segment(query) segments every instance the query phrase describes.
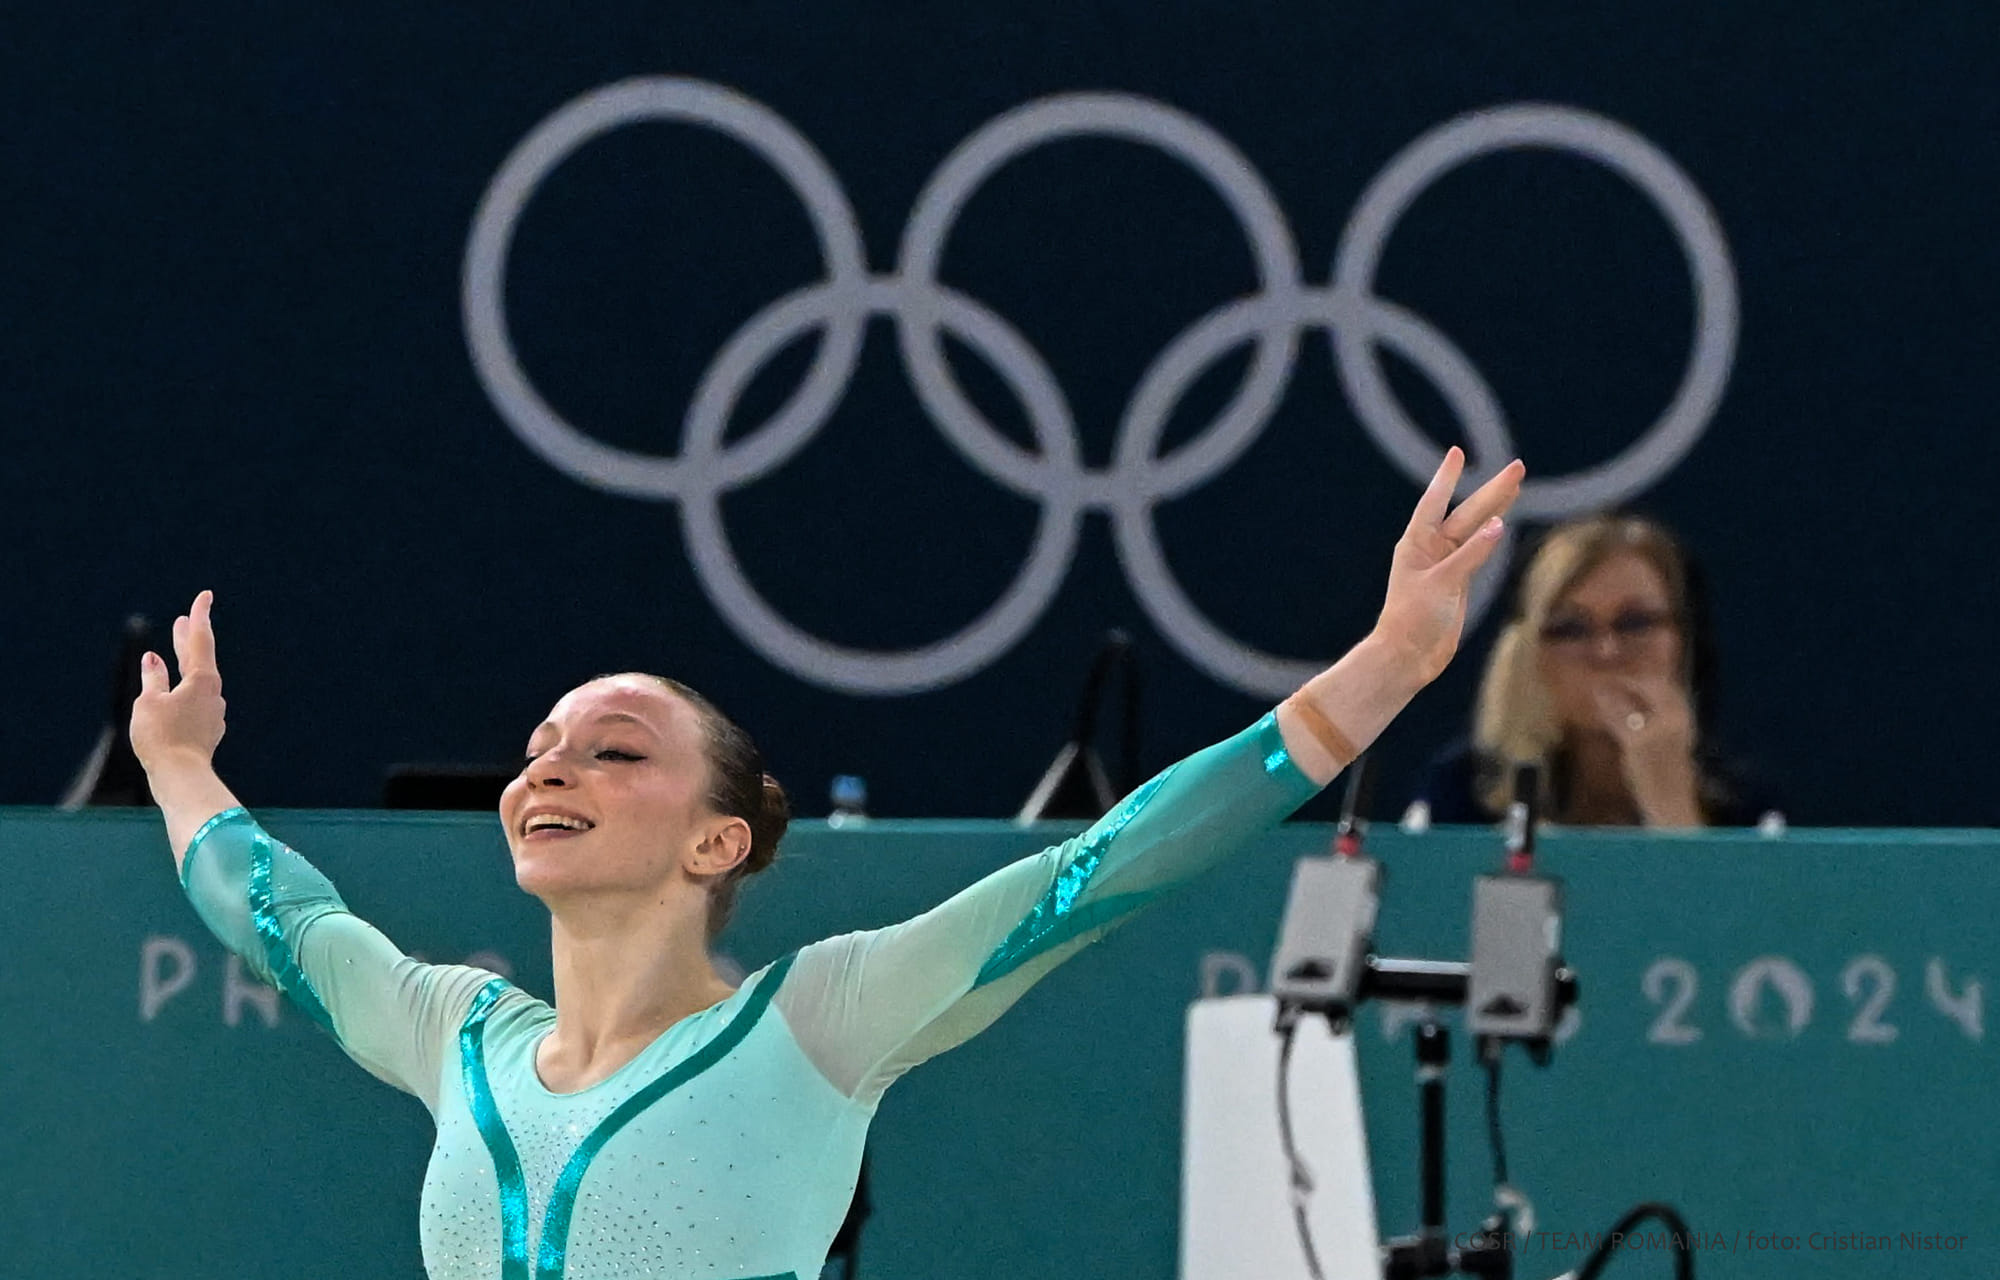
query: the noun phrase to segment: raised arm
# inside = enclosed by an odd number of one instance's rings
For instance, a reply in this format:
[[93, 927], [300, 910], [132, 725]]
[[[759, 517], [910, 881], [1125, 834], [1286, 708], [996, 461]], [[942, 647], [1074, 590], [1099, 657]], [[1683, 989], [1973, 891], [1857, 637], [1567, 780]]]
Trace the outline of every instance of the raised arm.
[[435, 1106], [443, 1056], [476, 992], [494, 976], [480, 969], [419, 964], [350, 912], [330, 883], [298, 854], [266, 833], [216, 775], [211, 758], [225, 731], [224, 708], [210, 617], [212, 594], [205, 591], [173, 626], [173, 639], [182, 679], [172, 686], [165, 662], [152, 652], [142, 656], [142, 687], [132, 713], [131, 738], [164, 818], [181, 883], [206, 926], [260, 978], [279, 989], [373, 1074]]
[[983, 1030], [1048, 971], [1151, 902], [1255, 841], [1336, 776], [1453, 657], [1463, 626], [1471, 577], [1491, 555], [1524, 472], [1516, 461], [1450, 511], [1464, 456], [1454, 447], [1430, 483], [1394, 552], [1384, 608], [1369, 636], [1252, 727], [1171, 767], [1138, 789], [1083, 835], [1003, 868], [931, 911], [897, 926], [828, 940], [803, 950], [775, 999], [805, 1050], [836, 1087], [870, 1104], [901, 1072]]

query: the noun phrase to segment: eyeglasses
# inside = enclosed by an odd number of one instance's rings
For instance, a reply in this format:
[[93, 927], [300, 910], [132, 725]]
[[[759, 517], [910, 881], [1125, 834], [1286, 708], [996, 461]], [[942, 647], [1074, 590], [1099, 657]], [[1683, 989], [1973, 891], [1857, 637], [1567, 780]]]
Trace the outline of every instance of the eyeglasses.
[[1666, 611], [1633, 609], [1620, 612], [1607, 624], [1601, 625], [1590, 619], [1575, 617], [1559, 619], [1546, 624], [1539, 633], [1546, 644], [1568, 648], [1582, 648], [1596, 643], [1600, 637], [1608, 635], [1621, 645], [1635, 645], [1646, 641], [1663, 629], [1673, 625], [1673, 616]]

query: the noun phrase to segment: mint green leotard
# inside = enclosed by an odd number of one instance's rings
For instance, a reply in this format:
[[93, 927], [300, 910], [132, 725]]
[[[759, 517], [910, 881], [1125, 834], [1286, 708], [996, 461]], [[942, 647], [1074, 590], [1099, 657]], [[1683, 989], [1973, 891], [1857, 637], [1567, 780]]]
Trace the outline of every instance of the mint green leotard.
[[752, 974], [729, 999], [677, 1022], [613, 1076], [573, 1094], [549, 1092], [533, 1068], [536, 1047], [553, 1026], [554, 1009], [488, 971], [416, 962], [351, 913], [325, 878], [238, 808], [216, 815], [194, 836], [183, 865], [184, 886], [204, 921], [224, 943], [323, 1026], [353, 1060], [429, 1107], [437, 1132], [420, 1199], [422, 1252], [432, 1280], [599, 1280], [640, 1276], [762, 1280], [816, 1277], [851, 1199], [868, 1125], [886, 1088], [908, 1069], [983, 1030], [1042, 976], [1142, 906], [1254, 839], [1313, 795], [1271, 717], [1167, 769], [1082, 835], [1001, 869], [931, 911], [896, 926], [819, 941]]

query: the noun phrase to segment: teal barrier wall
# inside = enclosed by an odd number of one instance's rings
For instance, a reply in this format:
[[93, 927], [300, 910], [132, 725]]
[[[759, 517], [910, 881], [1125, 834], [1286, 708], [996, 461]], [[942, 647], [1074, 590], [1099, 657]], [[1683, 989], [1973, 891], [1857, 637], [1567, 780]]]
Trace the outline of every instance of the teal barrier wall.
[[[1583, 983], [1582, 1019], [1545, 1070], [1511, 1058], [1504, 1101], [1513, 1177], [1534, 1197], [1542, 1230], [1518, 1274], [1551, 1277], [1581, 1261], [1565, 1234], [1602, 1231], [1632, 1201], [1670, 1200], [1703, 1235], [1702, 1274], [1760, 1280], [1797, 1276], [1994, 1275], [2000, 1183], [1991, 1141], [2000, 1113], [1984, 1019], [1985, 978], [2000, 968], [1990, 920], [2000, 893], [2000, 833], [1796, 832], [1782, 838], [1549, 835], [1543, 863], [1568, 882], [1567, 952]], [[430, 1132], [421, 1106], [365, 1076], [300, 1017], [239, 976], [178, 895], [156, 816], [0, 809], [0, 1213], [8, 1277], [419, 1277], [415, 1204]], [[1326, 830], [1297, 824], [1060, 970], [986, 1035], [911, 1075], [886, 1101], [872, 1141], [876, 1213], [864, 1236], [867, 1280], [979, 1280], [1026, 1276], [1169, 1280], [1175, 1273], [1182, 1017], [1207, 977], [1225, 988], [1265, 967], [1293, 856], [1325, 848]], [[485, 817], [275, 811], [266, 824], [325, 868], [352, 904], [409, 949], [443, 961], [486, 953], [532, 991], [549, 992], [545, 915], [513, 887], [498, 829]], [[802, 826], [776, 870], [748, 894], [728, 951], [748, 967], [822, 935], [912, 915], [992, 867], [1064, 833], [983, 823], [879, 823], [860, 830]], [[1376, 837], [1389, 877], [1379, 942], [1391, 955], [1463, 956], [1471, 876], [1497, 860], [1490, 832]], [[1365, 1096], [1385, 1233], [1406, 1231], [1416, 1217], [1414, 1095], [1405, 1040], [1374, 1007], [1360, 1021]], [[1451, 1190], [1455, 1226], [1469, 1230], [1487, 1206], [1488, 1165], [1476, 1074], [1461, 1052], [1453, 1082]], [[1668, 1257], [1621, 1260], [1611, 1275], [1669, 1275]]]

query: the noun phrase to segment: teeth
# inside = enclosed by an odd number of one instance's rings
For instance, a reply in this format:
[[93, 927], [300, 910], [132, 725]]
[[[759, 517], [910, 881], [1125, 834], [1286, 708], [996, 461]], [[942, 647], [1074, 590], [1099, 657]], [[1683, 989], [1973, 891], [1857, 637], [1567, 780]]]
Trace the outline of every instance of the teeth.
[[548, 828], [568, 829], [582, 831], [590, 829], [591, 824], [580, 819], [559, 815], [539, 815], [529, 822], [526, 829], [530, 832]]

